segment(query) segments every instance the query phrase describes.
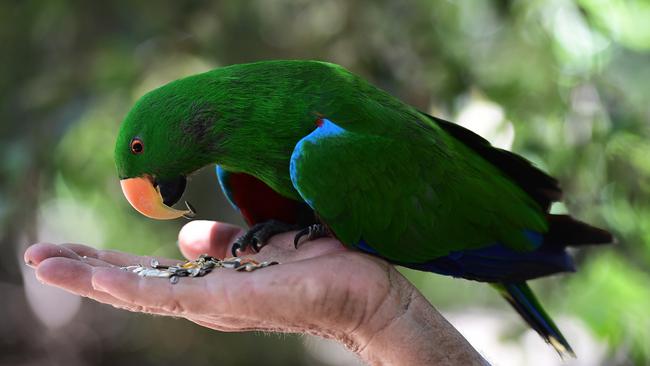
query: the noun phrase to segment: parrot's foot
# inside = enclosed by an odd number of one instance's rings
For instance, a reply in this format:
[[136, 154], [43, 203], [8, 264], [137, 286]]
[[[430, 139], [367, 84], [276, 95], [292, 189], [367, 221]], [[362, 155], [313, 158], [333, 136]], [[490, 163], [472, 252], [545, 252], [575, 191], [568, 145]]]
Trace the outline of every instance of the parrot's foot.
[[294, 240], [294, 245], [297, 250], [300, 243], [300, 240], [303, 236], [307, 236], [307, 241], [315, 240], [316, 239], [329, 236], [330, 235], [329, 231], [325, 225], [321, 224], [313, 224], [301, 230], [295, 235]]
[[257, 224], [252, 227], [243, 235], [238, 238], [233, 245], [231, 251], [233, 256], [237, 256], [239, 252], [243, 252], [250, 246], [255, 252], [259, 252], [271, 237], [277, 234], [295, 230], [297, 226], [274, 220], [270, 220], [265, 222]]

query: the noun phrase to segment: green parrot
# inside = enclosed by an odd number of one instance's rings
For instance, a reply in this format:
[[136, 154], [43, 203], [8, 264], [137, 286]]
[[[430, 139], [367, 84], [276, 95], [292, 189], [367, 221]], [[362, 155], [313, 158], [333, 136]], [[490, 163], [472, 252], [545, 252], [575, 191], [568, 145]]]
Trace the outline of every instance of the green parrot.
[[430, 116], [404, 103], [336, 64], [314, 61], [268, 61], [225, 67], [171, 82], [144, 95], [126, 116], [116, 141], [115, 160], [123, 191], [130, 204], [144, 215], [158, 219], [173, 219], [193, 212], [172, 208], [184, 192], [187, 176], [206, 165], [215, 164], [219, 181], [226, 196], [251, 227], [233, 246], [233, 255], [249, 247], [259, 250], [273, 234], [300, 229], [295, 241], [328, 235], [339, 239], [346, 247], [375, 255], [395, 264], [419, 270], [489, 283], [495, 286], [525, 321], [561, 354], [574, 354], [569, 344], [528, 287], [525, 281], [561, 272], [574, 271], [573, 262], [565, 247], [612, 242], [612, 234], [564, 215], [549, 214], [550, 204], [562, 198], [558, 182], [518, 155], [493, 147], [478, 135], [455, 124]]

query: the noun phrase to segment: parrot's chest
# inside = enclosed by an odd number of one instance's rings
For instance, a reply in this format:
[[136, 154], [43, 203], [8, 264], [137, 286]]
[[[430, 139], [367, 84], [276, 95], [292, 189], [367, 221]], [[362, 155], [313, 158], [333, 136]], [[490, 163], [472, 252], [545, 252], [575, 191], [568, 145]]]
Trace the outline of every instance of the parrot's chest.
[[248, 174], [236, 172], [229, 172], [217, 165], [217, 174], [222, 190], [232, 205], [241, 213], [248, 225], [253, 225], [271, 220], [276, 220], [289, 224], [302, 225], [306, 226], [315, 222], [313, 210], [303, 202], [284, 197], [276, 192], [262, 181]]

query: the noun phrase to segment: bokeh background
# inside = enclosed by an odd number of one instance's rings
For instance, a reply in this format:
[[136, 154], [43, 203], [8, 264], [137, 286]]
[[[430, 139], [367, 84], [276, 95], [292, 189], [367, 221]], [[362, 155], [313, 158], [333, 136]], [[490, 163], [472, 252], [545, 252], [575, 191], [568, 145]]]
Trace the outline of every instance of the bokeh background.
[[[239, 1], [5, 1], [0, 2], [0, 301], [0, 365], [145, 365], [168, 364], [215, 365], [338, 365], [355, 364], [355, 358], [334, 344], [314, 338], [293, 335], [229, 334], [211, 331], [185, 321], [122, 312], [39, 284], [22, 261], [22, 252], [32, 241], [80, 242], [99, 247], [179, 257], [174, 240], [182, 222], [156, 222], [137, 214], [121, 195], [111, 155], [118, 126], [134, 101], [145, 92], [174, 79], [229, 64], [269, 59], [321, 59], [341, 64], [410, 104], [473, 129], [497, 145], [517, 151], [560, 179], [568, 198], [553, 208], [614, 231], [619, 245], [576, 251], [579, 273], [535, 281], [533, 286], [580, 356], [566, 365], [641, 365], [650, 363], [650, 5], [644, 0], [359, 1], [337, 0], [303, 1], [275, 0]], [[487, 285], [405, 271], [432, 303], [447, 316], [489, 360], [500, 365], [553, 365], [561, 361], [508, 307]], [[187, 194], [202, 217], [242, 223], [221, 196], [211, 167], [193, 177]]]

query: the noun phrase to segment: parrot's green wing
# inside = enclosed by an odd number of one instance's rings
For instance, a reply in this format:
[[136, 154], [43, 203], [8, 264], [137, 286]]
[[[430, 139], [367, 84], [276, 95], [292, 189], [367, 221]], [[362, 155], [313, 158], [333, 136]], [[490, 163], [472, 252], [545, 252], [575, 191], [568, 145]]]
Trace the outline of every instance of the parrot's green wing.
[[297, 144], [291, 157], [290, 172], [293, 185], [303, 198], [317, 213], [343, 243], [350, 246], [365, 244], [387, 259], [401, 262], [418, 263], [446, 255], [453, 251], [484, 247], [498, 242], [516, 250], [525, 251], [537, 248], [525, 235], [526, 230], [542, 233], [547, 229], [543, 211], [527, 194], [497, 168], [439, 128], [422, 129], [422, 133], [407, 139], [397, 132], [395, 138], [388, 134], [366, 134], [357, 130], [345, 129], [335, 122], [323, 118], [316, 129]]

